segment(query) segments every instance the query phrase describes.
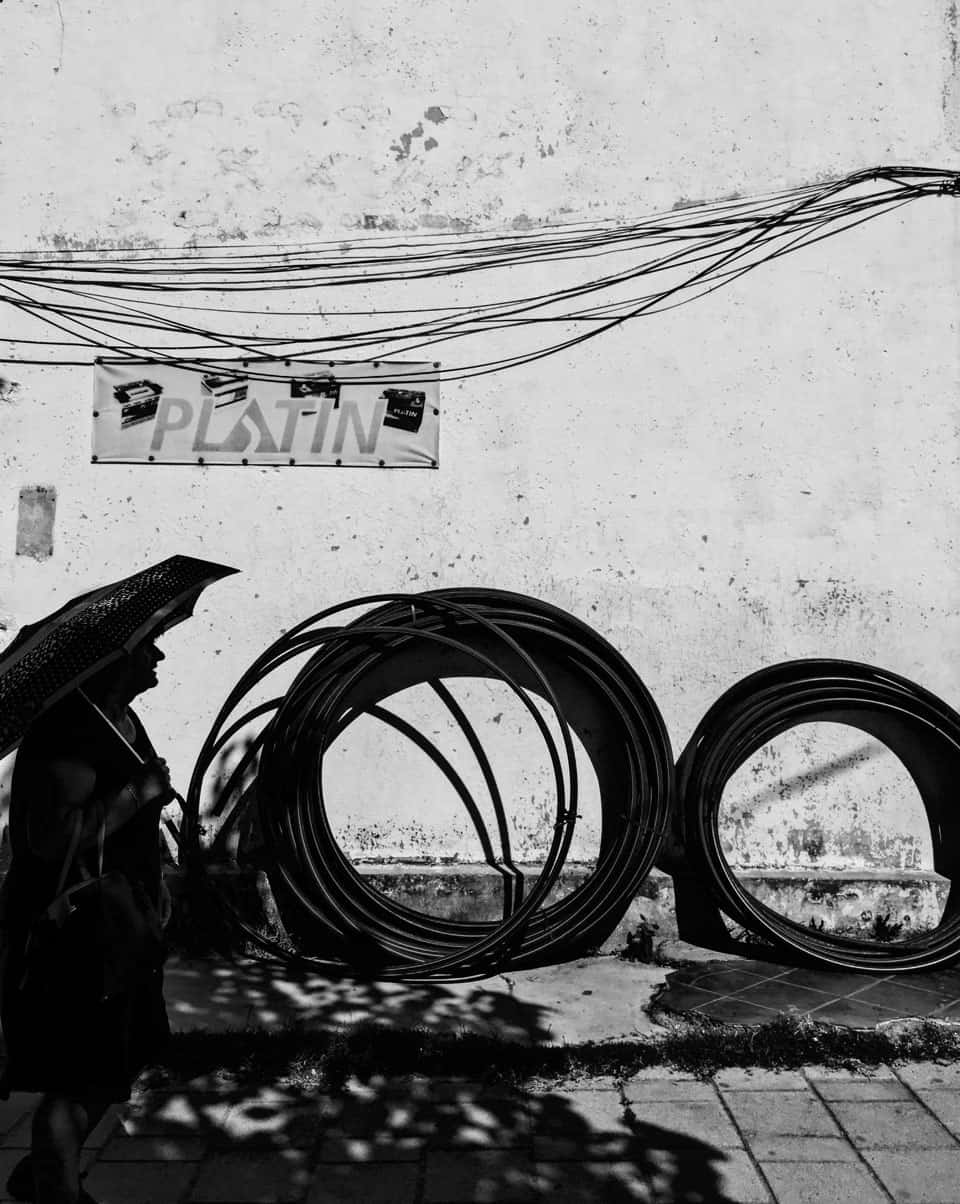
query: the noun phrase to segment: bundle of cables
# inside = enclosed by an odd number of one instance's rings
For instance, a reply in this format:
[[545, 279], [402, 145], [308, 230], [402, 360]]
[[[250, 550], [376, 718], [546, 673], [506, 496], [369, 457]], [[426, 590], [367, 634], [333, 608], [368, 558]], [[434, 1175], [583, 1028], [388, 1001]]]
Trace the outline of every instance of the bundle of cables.
[[[417, 352], [434, 361], [441, 345], [497, 334], [567, 328], [562, 337], [495, 358], [466, 357], [457, 365], [410, 369], [417, 379], [451, 380], [488, 374], [542, 359], [593, 338], [629, 320], [688, 303], [785, 254], [809, 246], [925, 196], [959, 193], [957, 173], [923, 167], [881, 167], [770, 195], [686, 206], [633, 222], [555, 225], [511, 233], [382, 235], [289, 247], [207, 246], [164, 250], [0, 253], [0, 300], [10, 311], [0, 363], [85, 364], [104, 354], [121, 362], [166, 362], [203, 373], [230, 361], [248, 361], [248, 376], [269, 381], [271, 360], [328, 363], [342, 357], [375, 360]], [[463, 304], [434, 293], [468, 283], [476, 296], [511, 269], [549, 268], [558, 288]], [[399, 296], [413, 290], [409, 307], [374, 304], [369, 291], [388, 283]], [[244, 308], [245, 295], [263, 295], [262, 308]], [[34, 320], [56, 333], [38, 339]], [[590, 267], [599, 258], [611, 265], [601, 273]]]
[[[698, 726], [678, 761], [678, 833], [695, 876], [709, 891], [718, 907], [731, 919], [786, 954], [814, 964], [874, 972], [927, 971], [955, 963], [960, 953], [960, 813], [956, 799], [956, 784], [960, 779], [960, 716], [932, 693], [888, 671], [845, 660], [814, 659], [793, 661], [766, 668], [743, 679], [713, 705]], [[765, 744], [794, 726], [822, 721], [847, 725], [873, 736], [898, 757], [916, 785], [930, 825], [934, 870], [952, 883], [939, 926], [890, 943], [814, 929], [787, 918], [758, 900], [740, 881], [724, 855], [719, 816], [724, 789], [738, 768]]]
[[[411, 595], [381, 595], [353, 600], [317, 614], [290, 630], [256, 659], [227, 698], [200, 753], [187, 795], [186, 818], [195, 826], [205, 778], [222, 750], [253, 722], [262, 723], [221, 790], [213, 810], [223, 821], [210, 851], [215, 857], [254, 795], [272, 889], [301, 953], [290, 953], [236, 917], [248, 939], [274, 955], [329, 972], [333, 963], [388, 979], [422, 980], [479, 978], [501, 970], [560, 961], [597, 946], [613, 928], [651, 867], [671, 819], [673, 767], [667, 732], [652, 698], [630, 665], [592, 629], [560, 609], [518, 594], [482, 589], [447, 589]], [[335, 838], [324, 799], [323, 758], [336, 739], [361, 715], [371, 716], [407, 737], [443, 772], [474, 822], [488, 864], [503, 877], [503, 920], [454, 920], [425, 914], [386, 897], [353, 865]], [[503, 681], [523, 705], [546, 748], [554, 782], [555, 818], [552, 838], [536, 881], [528, 888], [521, 868], [513, 859], [504, 801], [476, 729], [446, 683], [458, 676]], [[496, 818], [500, 851], [496, 851], [461, 774], [418, 728], [383, 704], [391, 696], [422, 682], [429, 686], [463, 734], [482, 775]], [[571, 843], [578, 809], [578, 765], [571, 730], [579, 737], [597, 775], [602, 815], [600, 847], [593, 873], [570, 893], [549, 902]], [[271, 673], [307, 654], [286, 694], [244, 710], [245, 700]], [[257, 769], [252, 793], [236, 791], [253, 766]], [[374, 607], [346, 624], [335, 621], [344, 611]], [[536, 701], [543, 702], [554, 723], [548, 723]]]

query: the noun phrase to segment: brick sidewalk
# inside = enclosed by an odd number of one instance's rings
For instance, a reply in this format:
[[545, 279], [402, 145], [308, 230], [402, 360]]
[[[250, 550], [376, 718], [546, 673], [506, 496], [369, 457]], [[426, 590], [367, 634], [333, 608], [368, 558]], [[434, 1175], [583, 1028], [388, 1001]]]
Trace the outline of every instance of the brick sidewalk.
[[[372, 1084], [353, 1082], [343, 1096], [200, 1082], [176, 1089], [142, 1092], [104, 1119], [85, 1151], [86, 1186], [100, 1204], [318, 1204], [322, 1201], [395, 1204], [455, 1204], [484, 1201], [708, 1201], [712, 1204], [789, 1204], [902, 1202], [955, 1204], [960, 1195], [960, 1067], [923, 1063], [856, 1074], [809, 1067], [801, 1072], [725, 1071], [709, 1083], [655, 1069], [621, 1082], [602, 1078], [518, 1092], [461, 1081], [397, 1080]], [[15, 1095], [0, 1105], [0, 1183], [29, 1146], [31, 1113], [37, 1097]]]

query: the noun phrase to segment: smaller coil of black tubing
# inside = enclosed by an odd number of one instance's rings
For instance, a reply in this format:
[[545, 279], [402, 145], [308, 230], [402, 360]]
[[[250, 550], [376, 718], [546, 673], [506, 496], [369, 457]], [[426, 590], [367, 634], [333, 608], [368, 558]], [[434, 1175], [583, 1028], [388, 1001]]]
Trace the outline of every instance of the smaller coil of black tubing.
[[[804, 962], [835, 968], [881, 972], [927, 971], [954, 963], [960, 955], [960, 809], [956, 796], [960, 773], [960, 716], [935, 695], [904, 678], [881, 669], [845, 660], [801, 659], [762, 669], [735, 684], [707, 712], [678, 760], [677, 777], [679, 834], [688, 858], [720, 908], [732, 920]], [[935, 929], [889, 943], [816, 930], [788, 919], [756, 899], [739, 883], [722, 850], [718, 819], [724, 789], [737, 770], [761, 747], [793, 726], [820, 721], [847, 725], [871, 735], [897, 756], [915, 783], [930, 823], [935, 871], [952, 882], [941, 921]]]
[[[460, 979], [563, 960], [597, 946], [617, 923], [652, 866], [671, 822], [674, 769], [667, 731], [653, 699], [628, 662], [588, 625], [550, 604], [506, 591], [460, 588], [405, 595], [378, 595], [346, 601], [297, 624], [256, 659], [228, 696], [199, 755], [187, 795], [187, 813], [195, 824], [205, 775], [221, 751], [254, 718], [266, 721], [225, 785], [213, 813], [227, 805], [233, 781], [256, 762], [256, 795], [270, 881], [296, 908], [295, 936], [303, 952], [291, 955], [235, 917], [246, 936], [276, 956], [329, 971], [331, 959], [386, 979], [423, 980]], [[528, 892], [511, 860], [505, 822], [500, 822], [505, 896], [512, 880], [514, 892], [501, 921], [454, 921], [417, 911], [391, 900], [366, 882], [337, 843], [327, 817], [322, 784], [323, 754], [360, 714], [373, 715], [415, 741], [442, 768], [470, 806], [454, 769], [408, 724], [381, 705], [387, 698], [414, 684], [430, 684], [460, 726], [481, 765], [495, 803], [498, 791], [477, 735], [443, 683], [449, 677], [490, 677], [506, 683], [525, 707], [546, 746], [555, 784], [555, 824], [542, 870]], [[600, 850], [594, 872], [569, 895], [543, 906], [563, 867], [577, 819], [578, 775], [571, 728], [581, 737], [598, 777], [601, 807]], [[277, 668], [304, 654], [310, 655], [283, 696], [238, 714], [248, 693]], [[545, 700], [561, 734], [558, 742], [529, 695]], [[345, 625], [335, 621], [347, 610], [374, 607]]]

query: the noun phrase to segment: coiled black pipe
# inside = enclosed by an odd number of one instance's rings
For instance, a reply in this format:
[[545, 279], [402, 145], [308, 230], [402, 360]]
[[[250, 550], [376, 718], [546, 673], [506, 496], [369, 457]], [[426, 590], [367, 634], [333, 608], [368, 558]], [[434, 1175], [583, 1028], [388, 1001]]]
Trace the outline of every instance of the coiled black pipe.
[[[596, 946], [614, 927], [655, 860], [672, 815], [673, 773], [669, 738], [654, 701], [629, 663], [591, 628], [560, 609], [519, 594], [483, 589], [449, 589], [410, 595], [382, 595], [348, 601], [307, 619], [274, 643], [248, 669], [225, 702], [200, 753], [187, 795], [187, 814], [195, 824], [204, 777], [219, 752], [252, 720], [273, 714], [237, 766], [221, 797], [221, 812], [233, 785], [258, 757], [256, 794], [271, 886], [295, 911], [292, 929], [300, 945], [324, 957], [291, 956], [237, 919], [245, 933], [273, 954], [329, 971], [330, 960], [375, 972], [379, 978], [427, 979], [476, 977], [503, 970], [562, 960]], [[445, 773], [470, 811], [490, 862], [505, 878], [503, 921], [454, 921], [426, 915], [391, 901], [368, 884], [337, 845], [327, 819], [322, 790], [322, 760], [331, 743], [361, 714], [374, 715], [416, 741]], [[529, 892], [511, 855], [502, 801], [478, 737], [443, 682], [462, 676], [500, 678], [519, 696], [544, 740], [553, 769], [556, 797], [554, 834], [539, 877]], [[497, 857], [481, 829], [478, 812], [456, 771], [423, 736], [381, 704], [386, 698], [414, 684], [428, 682], [464, 732], [479, 763], [496, 813], [502, 855]], [[573, 835], [577, 804], [577, 765], [570, 730], [576, 731], [591, 758], [600, 788], [602, 823], [600, 850], [594, 873], [578, 888], [552, 904], [543, 906], [561, 871]], [[285, 695], [236, 716], [247, 694], [274, 670], [305, 653], [312, 653]], [[560, 730], [559, 746], [529, 695], [548, 701]], [[345, 625], [330, 624], [334, 617], [363, 605], [376, 607]], [[240, 817], [236, 805], [217, 838]]]
[[[678, 760], [678, 824], [686, 856], [718, 906], [730, 918], [799, 960], [835, 968], [889, 972], [930, 970], [953, 963], [960, 955], [960, 812], [957, 802], [957, 785], [960, 780], [960, 716], [932, 693], [891, 672], [844, 660], [809, 659], [775, 665], [748, 676], [724, 694], [707, 712]], [[938, 928], [890, 944], [815, 930], [789, 920], [756, 899], [738, 881], [722, 852], [717, 819], [724, 789], [736, 770], [763, 745], [795, 725], [819, 721], [846, 724], [872, 736], [896, 754], [916, 784], [931, 827], [935, 870], [952, 881], [947, 903]]]

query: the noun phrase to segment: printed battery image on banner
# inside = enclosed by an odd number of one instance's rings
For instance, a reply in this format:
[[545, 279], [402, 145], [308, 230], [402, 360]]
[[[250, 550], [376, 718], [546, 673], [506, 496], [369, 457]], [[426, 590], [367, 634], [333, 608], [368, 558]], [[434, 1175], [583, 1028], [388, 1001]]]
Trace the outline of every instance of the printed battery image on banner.
[[92, 458], [97, 463], [302, 466], [312, 465], [437, 468], [439, 452], [438, 388], [432, 364], [375, 361], [338, 363], [333, 367], [304, 361], [244, 360], [242, 373], [231, 362], [207, 363], [192, 368], [169, 362], [145, 361], [139, 366], [103, 358], [95, 365]]
[[113, 390], [114, 400], [120, 404], [121, 426], [126, 427], [132, 424], [146, 421], [155, 417], [157, 411], [159, 399], [163, 391], [161, 386], [150, 380], [139, 380], [116, 386]]
[[386, 388], [381, 395], [387, 402], [383, 425], [416, 433], [420, 429], [426, 401], [426, 392], [395, 388]]
[[202, 393], [213, 397], [217, 399], [217, 406], [233, 404], [246, 399], [249, 387], [247, 378], [243, 377], [213, 374], [207, 374], [202, 377], [201, 386]]
[[340, 384], [332, 374], [326, 373], [314, 376], [297, 378], [292, 379], [290, 383], [290, 396], [294, 398], [327, 397], [332, 398], [335, 409], [339, 406]]

